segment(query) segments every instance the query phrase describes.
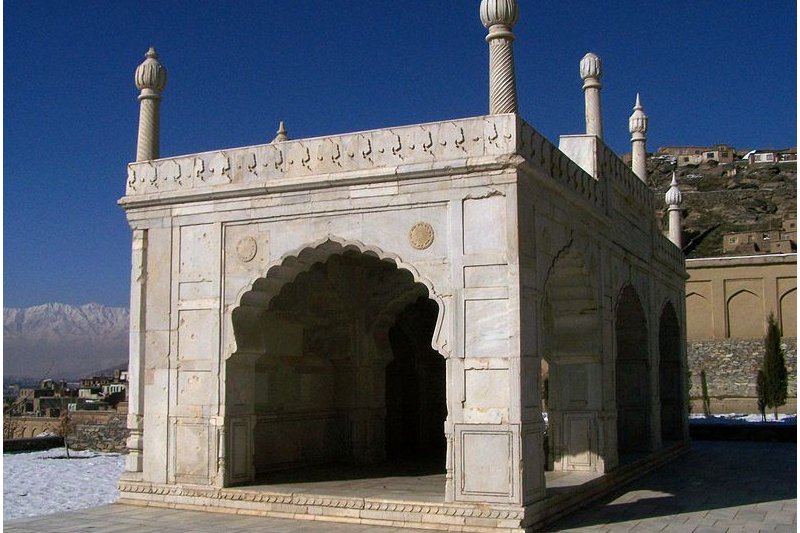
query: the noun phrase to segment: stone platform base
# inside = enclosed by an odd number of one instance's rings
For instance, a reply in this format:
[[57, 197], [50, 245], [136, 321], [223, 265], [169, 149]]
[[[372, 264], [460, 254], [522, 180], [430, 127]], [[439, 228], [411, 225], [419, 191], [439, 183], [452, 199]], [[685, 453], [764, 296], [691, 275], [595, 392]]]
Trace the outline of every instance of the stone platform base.
[[[370, 480], [387, 490], [367, 496], [354, 490], [346, 495], [348, 481], [339, 482], [327, 495], [312, 483], [288, 485], [279, 490], [280, 485], [260, 485], [219, 489], [214, 487], [158, 484], [123, 479], [119, 484], [121, 494], [119, 503], [273, 517], [445, 531], [485, 533], [535, 531], [576, 510], [688, 451], [688, 445], [681, 443], [624, 465], [605, 475], [593, 476], [560, 473], [548, 477], [547, 498], [525, 507], [497, 504], [444, 502], [441, 497], [430, 497], [429, 491], [423, 489], [419, 495], [428, 497], [414, 500], [411, 493], [395, 494], [380, 480]], [[445, 487], [441, 484], [441, 495]]]

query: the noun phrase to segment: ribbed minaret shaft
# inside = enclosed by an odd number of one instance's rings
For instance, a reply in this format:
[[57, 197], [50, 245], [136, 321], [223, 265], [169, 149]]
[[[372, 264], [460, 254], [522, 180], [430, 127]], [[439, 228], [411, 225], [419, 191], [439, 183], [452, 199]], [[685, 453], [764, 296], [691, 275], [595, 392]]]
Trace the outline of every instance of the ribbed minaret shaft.
[[518, 9], [516, 0], [482, 0], [480, 6], [480, 17], [483, 24], [489, 31], [486, 40], [489, 46], [489, 78], [490, 98], [489, 114], [518, 113], [518, 107], [513, 50], [513, 44], [514, 36], [512, 32], [512, 27], [518, 19]]
[[140, 111], [136, 161], [156, 159], [160, 154], [160, 109], [161, 92], [165, 88], [167, 78], [165, 69], [157, 60], [158, 55], [152, 46], [145, 55], [145, 61], [137, 67], [135, 74], [135, 83], [140, 92], [139, 98], [140, 104]]
[[601, 104], [600, 94], [601, 86], [600, 79], [602, 75], [602, 69], [600, 57], [592, 53], [587, 53], [582, 59], [580, 63], [580, 73], [584, 83], [583, 87], [585, 100], [586, 135], [595, 135], [602, 139], [603, 135]]
[[680, 191], [675, 173], [673, 172], [671, 185], [665, 196], [665, 201], [668, 207], [669, 229], [669, 238], [678, 248], [682, 249], [683, 245], [682, 238], [682, 215], [681, 210], [682, 196]]
[[642, 107], [639, 94], [637, 92], [636, 99], [636, 103], [634, 107], [634, 111], [629, 120], [629, 130], [631, 134], [632, 152], [632, 170], [639, 178], [643, 182], [647, 183], [646, 154], [646, 135], [648, 124], [648, 118], [645, 114]]

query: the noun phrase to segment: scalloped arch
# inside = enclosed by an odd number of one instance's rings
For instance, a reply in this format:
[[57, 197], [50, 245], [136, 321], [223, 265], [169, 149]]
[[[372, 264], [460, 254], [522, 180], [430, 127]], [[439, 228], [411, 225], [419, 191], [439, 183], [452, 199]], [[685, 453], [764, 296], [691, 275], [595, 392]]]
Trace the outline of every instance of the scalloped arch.
[[[308, 271], [314, 264], [323, 263], [335, 255], [360, 254], [393, 264], [400, 270], [408, 272], [415, 283], [424, 286], [428, 297], [436, 303], [439, 309], [431, 345], [433, 349], [446, 358], [450, 355], [448, 342], [443, 332], [443, 326], [446, 310], [445, 302], [435, 289], [433, 283], [419, 272], [413, 265], [402, 260], [399, 255], [353, 240], [349, 240], [333, 235], [311, 242], [286, 253], [277, 261], [267, 268], [264, 276], [258, 278], [241, 290], [236, 299], [239, 304], [232, 312], [235, 348], [231, 354], [239, 353], [244, 346], [248, 346], [247, 352], [252, 351], [253, 341], [244, 337], [243, 328], [258, 321], [272, 300], [285, 285], [294, 281], [298, 274]], [[390, 314], [403, 308], [402, 302], [391, 302], [378, 318], [385, 322]]]

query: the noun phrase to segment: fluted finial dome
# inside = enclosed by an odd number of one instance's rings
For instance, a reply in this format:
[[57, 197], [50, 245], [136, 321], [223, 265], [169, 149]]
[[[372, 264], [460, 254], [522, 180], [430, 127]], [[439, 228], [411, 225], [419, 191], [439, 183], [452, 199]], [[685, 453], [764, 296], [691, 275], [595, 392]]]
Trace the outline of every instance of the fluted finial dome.
[[594, 78], [599, 79], [602, 75], [602, 64], [600, 58], [595, 54], [590, 52], [585, 55], [580, 62], [580, 71], [581, 77], [584, 81], [588, 78]]
[[645, 114], [642, 107], [639, 94], [637, 92], [636, 99], [636, 103], [634, 107], [634, 111], [629, 120], [629, 129], [630, 133], [647, 133], [648, 118]]
[[504, 25], [510, 27], [514, 25], [517, 21], [519, 16], [518, 6], [516, 0], [481, 0], [480, 7], [480, 18], [483, 25], [488, 28], [494, 25]]
[[135, 72], [135, 83], [137, 88], [141, 91], [148, 89], [156, 92], [160, 92], [165, 88], [167, 80], [167, 75], [166, 70], [161, 63], [157, 61], [158, 55], [154, 47], [150, 47], [148, 51], [145, 55], [145, 59], [137, 68]]
[[272, 142], [281, 142], [288, 141], [289, 139], [287, 132], [285, 128], [284, 121], [279, 121], [279, 126], [275, 137]]
[[678, 186], [678, 183], [675, 172], [673, 172], [672, 177], [671, 185], [669, 189], [665, 195], [665, 201], [668, 206], [679, 206], [682, 202], [682, 196]]

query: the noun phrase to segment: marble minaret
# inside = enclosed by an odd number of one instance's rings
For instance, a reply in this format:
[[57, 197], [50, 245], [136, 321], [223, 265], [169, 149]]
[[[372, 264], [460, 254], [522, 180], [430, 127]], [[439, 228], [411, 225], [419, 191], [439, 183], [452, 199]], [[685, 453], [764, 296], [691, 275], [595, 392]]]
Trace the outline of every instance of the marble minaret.
[[646, 160], [646, 135], [648, 124], [648, 116], [644, 113], [639, 94], [637, 93], [634, 111], [629, 120], [629, 130], [631, 134], [632, 152], [632, 170], [638, 176], [640, 180], [646, 183], [647, 179]]
[[483, 24], [489, 31], [486, 40], [489, 45], [490, 55], [490, 114], [518, 113], [518, 108], [513, 51], [513, 39], [512, 26], [517, 22], [519, 14], [516, 0], [482, 0], [480, 6], [480, 17]]
[[669, 219], [669, 238], [678, 248], [682, 248], [682, 216], [680, 206], [682, 202], [682, 196], [678, 186], [678, 182], [675, 174], [673, 171], [671, 185], [665, 196], [665, 200], [668, 207]]
[[137, 161], [149, 160], [159, 158], [160, 136], [159, 138], [160, 122], [159, 108], [162, 92], [166, 85], [167, 77], [166, 69], [158, 62], [156, 50], [151, 46], [145, 56], [146, 58], [137, 68], [135, 74], [135, 83], [140, 92], [139, 98], [140, 104], [140, 115], [137, 145]]
[[602, 140], [603, 135], [600, 93], [601, 86], [600, 79], [602, 75], [601, 61], [599, 57], [593, 53], [587, 53], [582, 59], [580, 63], [580, 73], [584, 83], [583, 87], [585, 99], [585, 108], [586, 134], [591, 135], [595, 135]]

